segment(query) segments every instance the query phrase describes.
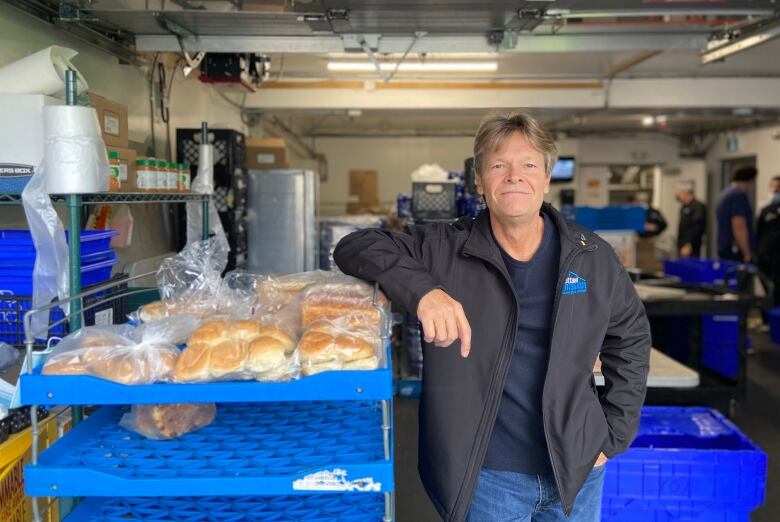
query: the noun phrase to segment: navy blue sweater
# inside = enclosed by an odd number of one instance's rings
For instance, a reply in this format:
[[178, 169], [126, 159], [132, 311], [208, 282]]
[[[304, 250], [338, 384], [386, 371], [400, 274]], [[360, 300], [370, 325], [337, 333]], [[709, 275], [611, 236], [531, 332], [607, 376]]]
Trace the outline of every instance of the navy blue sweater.
[[548, 474], [552, 472], [548, 450], [544, 434], [542, 412], [542, 394], [549, 357], [553, 305], [558, 275], [560, 254], [560, 241], [557, 229], [548, 215], [544, 214], [544, 232], [542, 242], [531, 260], [524, 262], [516, 261], [501, 249], [501, 254], [513, 283], [518, 303], [518, 327], [514, 351], [497, 418], [483, 466], [489, 469], [512, 471], [527, 474]]

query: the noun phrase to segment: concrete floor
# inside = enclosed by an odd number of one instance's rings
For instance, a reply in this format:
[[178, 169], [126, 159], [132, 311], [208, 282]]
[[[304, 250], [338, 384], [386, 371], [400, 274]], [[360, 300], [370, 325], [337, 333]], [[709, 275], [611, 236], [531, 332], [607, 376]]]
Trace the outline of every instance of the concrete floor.
[[[780, 412], [780, 346], [772, 344], [767, 335], [752, 333], [755, 352], [748, 360], [748, 384], [747, 399], [741, 403], [737, 417], [733, 419], [737, 426], [767, 453], [769, 465], [765, 504], [751, 515], [751, 522], [780, 522]], [[418, 423], [417, 418], [418, 400], [398, 399], [395, 403], [396, 506], [397, 522], [433, 522], [440, 520], [424, 491], [417, 472], [417, 441]]]

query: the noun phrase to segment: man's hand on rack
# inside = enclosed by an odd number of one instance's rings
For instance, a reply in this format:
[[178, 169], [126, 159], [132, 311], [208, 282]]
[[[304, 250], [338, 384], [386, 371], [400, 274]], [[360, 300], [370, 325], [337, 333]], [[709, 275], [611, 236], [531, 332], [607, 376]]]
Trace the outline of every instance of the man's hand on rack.
[[471, 329], [462, 306], [459, 302], [455, 300], [445, 292], [439, 289], [434, 289], [423, 296], [418, 305], [417, 315], [422, 325], [425, 341], [434, 344], [439, 347], [448, 347], [459, 338], [461, 342], [461, 356], [465, 358], [469, 355], [471, 342]]

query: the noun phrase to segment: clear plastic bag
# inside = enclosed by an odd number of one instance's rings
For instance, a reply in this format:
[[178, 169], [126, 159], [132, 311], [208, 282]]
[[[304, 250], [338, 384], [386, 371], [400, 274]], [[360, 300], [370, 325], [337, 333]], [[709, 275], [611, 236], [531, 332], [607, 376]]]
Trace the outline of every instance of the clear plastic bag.
[[224, 319], [208, 322], [201, 325], [190, 338], [176, 365], [173, 376], [175, 382], [205, 382], [234, 380], [286, 381], [297, 378], [299, 374], [299, 363], [296, 348], [296, 339], [284, 326], [270, 321], [262, 323], [258, 320], [238, 320]]
[[298, 345], [302, 375], [310, 375], [331, 370], [372, 370], [385, 365], [381, 339], [373, 322], [363, 314], [347, 314], [334, 319], [319, 319], [312, 322], [306, 329]]
[[212, 403], [194, 404], [188, 403], [172, 404], [133, 405], [130, 412], [124, 414], [119, 423], [123, 428], [140, 434], [149, 439], [164, 440], [177, 438], [185, 434], [193, 432], [211, 424], [216, 416], [216, 405]]
[[227, 264], [227, 251], [219, 241], [211, 240], [190, 243], [179, 253], [164, 260], [157, 272], [157, 282], [162, 300], [153, 302], [141, 307], [138, 312], [138, 319], [142, 322], [154, 321], [164, 317], [182, 314], [196, 316], [206, 316], [217, 312], [217, 299], [222, 283], [221, 274]]
[[260, 314], [265, 315], [280, 311], [294, 300], [301, 297], [304, 291], [313, 285], [327, 281], [334, 276], [333, 272], [315, 270], [306, 272], [277, 276], [259, 276], [256, 285], [256, 291]]
[[[191, 186], [191, 192], [202, 194], [213, 194], [214, 190], [213, 175], [213, 145], [201, 144], [199, 150], [198, 172]], [[193, 243], [202, 239], [202, 203], [198, 201], [186, 203], [187, 223], [187, 243]], [[209, 235], [211, 239], [227, 252], [230, 248], [215, 205], [211, 197], [208, 203]]]
[[135, 385], [170, 381], [180, 352], [177, 344], [189, 337], [198, 324], [192, 316], [177, 316], [168, 318], [136, 328], [123, 325], [118, 327], [86, 327], [64, 338], [46, 359], [41, 373], [45, 375], [91, 375], [124, 384]]
[[377, 335], [381, 336], [383, 332], [387, 331], [389, 318], [389, 301], [381, 291], [375, 290], [373, 285], [359, 279], [339, 273], [322, 282], [314, 284], [306, 288], [302, 294], [301, 303], [302, 326], [305, 330], [314, 322], [320, 319], [334, 320], [347, 315], [376, 329]]
[[[36, 256], [33, 273], [33, 297], [32, 306], [36, 308], [47, 305], [56, 297], [66, 299], [69, 295], [69, 253], [63, 225], [51, 202], [46, 185], [43, 169], [38, 168], [22, 192], [22, 202], [36, 252]], [[47, 337], [49, 320], [49, 311], [32, 315], [31, 324], [32, 333], [39, 337]], [[70, 311], [66, 303], [63, 307], [65, 314]]]
[[14, 365], [19, 362], [20, 358], [20, 351], [15, 347], [3, 342], [0, 342], [0, 371], [4, 370]]

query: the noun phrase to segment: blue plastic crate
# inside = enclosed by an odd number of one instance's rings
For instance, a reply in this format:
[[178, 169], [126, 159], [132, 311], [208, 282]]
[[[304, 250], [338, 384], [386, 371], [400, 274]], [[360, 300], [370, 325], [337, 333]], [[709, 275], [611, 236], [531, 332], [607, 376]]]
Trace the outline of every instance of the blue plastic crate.
[[635, 205], [614, 205], [601, 208], [579, 206], [574, 208], [574, 221], [579, 225], [592, 230], [634, 230], [639, 232], [644, 231], [646, 210], [644, 207]]
[[392, 431], [389, 435], [391, 452], [386, 456], [384, 447], [383, 412], [379, 402], [350, 401], [330, 402], [307, 401], [248, 404], [218, 404], [216, 419], [211, 425], [173, 440], [151, 440], [120, 427], [118, 423], [127, 407], [103, 407], [41, 454], [38, 464], [25, 466], [25, 491], [31, 496], [116, 496], [118, 491], [127, 496], [190, 496], [285, 495], [343, 492], [360, 494], [392, 492], [394, 488], [392, 442]]
[[157, 522], [179, 522], [183, 521], [214, 522], [242, 521], [267, 522], [382, 522], [385, 514], [385, 497], [380, 494], [349, 495], [343, 494], [322, 495], [253, 497], [187, 497], [165, 498], [92, 498], [82, 501], [65, 522], [126, 522], [130, 520], [153, 520]]
[[31, 374], [20, 375], [22, 405], [102, 405], [198, 402], [243, 402], [250, 398], [255, 402], [292, 401], [385, 400], [393, 397], [391, 355], [389, 344], [386, 348], [386, 366], [375, 370], [328, 371], [288, 382], [235, 381], [191, 384], [162, 383], [147, 385], [126, 385], [91, 376], [75, 375], [41, 375], [39, 367]]
[[[0, 260], [6, 259], [29, 258], [35, 256], [35, 248], [29, 230], [0, 230]], [[84, 230], [80, 232], [81, 246], [81, 254], [84, 255], [109, 250], [111, 238], [119, 234], [113, 230], [100, 230], [96, 231]], [[66, 241], [69, 235], [66, 231]]]
[[[33, 294], [33, 272], [32, 267], [6, 267], [0, 267], [0, 295], [15, 295], [28, 296]], [[82, 265], [81, 270], [81, 284], [82, 288], [98, 284], [110, 280], [113, 267], [118, 263], [118, 259], [112, 250], [111, 254], [103, 261], [94, 262], [88, 265]]]
[[[742, 515], [759, 507], [764, 501], [767, 471], [767, 455], [716, 410], [700, 407], [647, 407], [643, 408], [637, 437], [629, 450], [608, 462], [604, 488], [604, 508], [602, 516], [605, 521], [668, 520], [743, 520]], [[715, 518], [685, 518], [693, 515], [702, 516], [708, 512]]]
[[[17, 257], [4, 257], [0, 256], [0, 268], [26, 268], [30, 270], [34, 269], [35, 259], [35, 251], [21, 254]], [[109, 249], [107, 250], [84, 254], [81, 255], [81, 262], [82, 266], [88, 266], [100, 262], [116, 258], [115, 250]]]
[[[705, 284], [710, 284], [722, 286], [727, 284], [730, 288], [736, 288], [737, 282], [736, 274], [728, 275], [732, 272], [740, 265], [734, 262], [725, 260], [715, 260], [688, 258], [683, 258], [674, 260], [664, 260], [664, 274], [679, 277], [684, 283]], [[729, 275], [728, 281], [724, 279]]]
[[[84, 325], [88, 326], [104, 320], [112, 323], [123, 322], [128, 312], [128, 306], [127, 297], [113, 297], [127, 290], [126, 285], [122, 284], [96, 293], [88, 296], [83, 299], [84, 308], [91, 307], [83, 311]], [[0, 294], [0, 341], [19, 346], [23, 345], [25, 336], [23, 322], [24, 313], [32, 309], [32, 297], [28, 296], [4, 295]], [[67, 333], [65, 323], [48, 329], [48, 337], [62, 337]], [[55, 307], [50, 310], [49, 319], [49, 324], [60, 321], [64, 316], [61, 308]], [[45, 348], [47, 339], [38, 339], [33, 346], [37, 349]], [[122, 274], [114, 275], [114, 280], [126, 279], [128, 275]], [[85, 291], [91, 289], [86, 286]]]

